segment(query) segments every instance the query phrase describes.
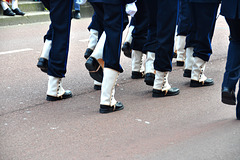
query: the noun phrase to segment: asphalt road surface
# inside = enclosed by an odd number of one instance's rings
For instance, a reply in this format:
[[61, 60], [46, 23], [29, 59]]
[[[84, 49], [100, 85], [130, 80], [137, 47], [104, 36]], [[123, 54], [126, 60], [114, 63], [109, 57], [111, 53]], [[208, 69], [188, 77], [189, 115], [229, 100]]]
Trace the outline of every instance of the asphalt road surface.
[[174, 97], [152, 98], [152, 87], [145, 85], [143, 79], [137, 80], [131, 79], [131, 60], [122, 54], [121, 61], [124, 71], [119, 77], [116, 89], [116, 99], [126, 105], [124, 110], [108, 114], [99, 114], [100, 91], [93, 90], [93, 82], [84, 66], [85, 60], [83, 55], [87, 45], [89, 33], [87, 27], [92, 19], [88, 18], [72, 21], [70, 48], [66, 77], [63, 82], [63, 88], [73, 91], [73, 98], [56, 102], [45, 101], [48, 77], [36, 67], [37, 61], [43, 46], [43, 36], [47, 31], [49, 22], [5, 27], [0, 27], [1, 42], [0, 47], [0, 139], [0, 160], [7, 160], [240, 160], [240, 121], [236, 120], [235, 106], [229, 106], [221, 103], [221, 86], [226, 60], [229, 31], [224, 19], [221, 15], [217, 21], [215, 33], [213, 40], [213, 53], [206, 69], [206, 75], [214, 79], [216, 85], [200, 88], [189, 88], [190, 79], [182, 77], [184, 67], [177, 67], [173, 59], [173, 70], [169, 76], [169, 81], [172, 86], [180, 88], [180, 94]]

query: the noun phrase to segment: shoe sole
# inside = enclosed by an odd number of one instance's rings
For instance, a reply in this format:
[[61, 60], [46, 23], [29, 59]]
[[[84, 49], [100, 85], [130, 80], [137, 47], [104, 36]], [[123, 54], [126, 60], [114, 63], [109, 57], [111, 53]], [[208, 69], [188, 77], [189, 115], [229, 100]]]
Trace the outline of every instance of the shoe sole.
[[72, 93], [71, 95], [65, 97], [59, 98], [61, 97], [56, 97], [48, 96], [47, 94], [46, 100], [49, 101], [56, 101], [70, 98], [72, 97]]
[[121, 107], [113, 111], [111, 111], [107, 109], [101, 109], [100, 107], [99, 112], [103, 114], [104, 114], [113, 112], [123, 110], [124, 108], [124, 106]]
[[166, 94], [164, 92], [160, 93], [156, 93], [154, 92], [152, 93], [152, 97], [160, 97], [173, 96], [178, 95], [180, 92], [180, 90], [176, 91], [178, 92], [174, 92], [170, 94], [168, 94], [169, 92]]
[[214, 83], [210, 83], [206, 84], [205, 82], [202, 86], [202, 83], [198, 82], [200, 83], [191, 83], [190, 81], [190, 87], [203, 87], [210, 86], [214, 85]]
[[87, 69], [88, 70], [91, 77], [95, 80], [99, 82], [102, 82], [103, 78], [103, 71], [102, 67], [98, 64], [98, 67], [96, 68], [92, 65], [88, 63], [85, 63], [85, 65]]

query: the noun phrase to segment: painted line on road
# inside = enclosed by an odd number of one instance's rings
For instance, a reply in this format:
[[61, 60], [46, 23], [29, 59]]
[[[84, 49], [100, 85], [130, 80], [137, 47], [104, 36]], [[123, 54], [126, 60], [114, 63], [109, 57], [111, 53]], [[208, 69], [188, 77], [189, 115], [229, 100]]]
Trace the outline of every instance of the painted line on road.
[[28, 51], [32, 51], [34, 49], [30, 48], [26, 48], [24, 49], [14, 50], [10, 51], [0, 52], [0, 55], [8, 54], [15, 53]]
[[88, 39], [85, 39], [81, 40], [78, 41], [82, 42], [88, 42], [90, 40]]

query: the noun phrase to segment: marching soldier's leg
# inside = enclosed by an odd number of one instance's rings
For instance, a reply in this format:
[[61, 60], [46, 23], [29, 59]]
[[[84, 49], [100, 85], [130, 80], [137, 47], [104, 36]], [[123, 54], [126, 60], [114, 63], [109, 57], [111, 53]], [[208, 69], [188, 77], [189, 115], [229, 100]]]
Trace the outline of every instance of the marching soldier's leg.
[[102, 84], [101, 95], [100, 104], [100, 108], [99, 112], [102, 113], [107, 113], [115, 111], [122, 110], [124, 107], [122, 103], [121, 102], [117, 102], [114, 97], [115, 92], [115, 88], [116, 82], [119, 74], [120, 73], [115, 70], [108, 68], [104, 68], [104, 75]]
[[176, 42], [177, 58], [177, 66], [184, 66], [184, 64], [186, 53], [185, 47], [186, 43], [186, 36], [184, 36], [178, 35], [177, 37], [176, 35], [176, 40], [177, 38]]
[[106, 34], [107, 33], [103, 32], [92, 54], [87, 60], [85, 64], [85, 65], [88, 70], [91, 77], [95, 80], [101, 83], [103, 78], [103, 69], [104, 64], [99, 63], [104, 61], [99, 61], [102, 60], [103, 56], [103, 49], [105, 44], [106, 38]]
[[[132, 39], [132, 32], [134, 28], [134, 25], [130, 25], [128, 29], [128, 32], [124, 43], [122, 47], [122, 50], [125, 56], [129, 58], [131, 58], [132, 51], [131, 47]], [[133, 18], [132, 19], [133, 21]]]
[[154, 65], [155, 55], [157, 44], [156, 35], [157, 37], [157, 20], [153, 20], [158, 18], [156, 12], [158, 9], [156, 0], [145, 0], [145, 4], [147, 9], [146, 15], [147, 13], [148, 25], [147, 40], [144, 46], [143, 51], [146, 52], [145, 72], [145, 77], [144, 81], [146, 84], [147, 85], [153, 86], [155, 76], [155, 72]]
[[[68, 98], [72, 97], [72, 95], [71, 91], [65, 91], [62, 87], [62, 78], [65, 77], [67, 61], [69, 45], [70, 26], [71, 24], [71, 16], [72, 4], [73, 4], [72, 0], [68, 1], [63, 0], [60, 0], [56, 1], [50, 1], [50, 14], [51, 24], [53, 32], [52, 41], [52, 45], [49, 56], [48, 65], [48, 72], [49, 78], [48, 83], [47, 98], [45, 98], [49, 101], [54, 101]], [[64, 15], [65, 16], [60, 16], [60, 15]]]
[[213, 80], [211, 78], [207, 78], [204, 74], [205, 69], [206, 65], [206, 61], [205, 61], [198, 57], [193, 57], [194, 60], [193, 63], [191, 77], [191, 79], [190, 86], [193, 87], [210, 86], [214, 84]]
[[99, 19], [99, 15], [98, 17], [95, 11], [92, 17], [92, 20], [89, 26], [88, 25], [88, 29], [90, 33], [88, 46], [84, 54], [84, 56], [86, 59], [89, 58], [89, 57], [92, 53], [95, 48], [100, 37], [103, 31], [103, 22]]
[[48, 63], [49, 55], [51, 48], [52, 44], [52, 40], [50, 40], [46, 39], [45, 41], [41, 55], [39, 58], [37, 65], [37, 67], [41, 69], [43, 72], [47, 73], [48, 67]]
[[[103, 52], [104, 68], [104, 75], [102, 83], [100, 103], [100, 113], [107, 113], [123, 109], [124, 108], [122, 104], [122, 103], [116, 101], [114, 97], [116, 81], [119, 73], [123, 72], [123, 70], [119, 63], [120, 61], [120, 56], [122, 36], [123, 26], [123, 22], [124, 6], [120, 5], [115, 5], [103, 3], [93, 3], [95, 2], [91, 3], [95, 11], [98, 15], [103, 15], [102, 20], [104, 20], [104, 30], [106, 33], [106, 39]], [[113, 23], [114, 21], [114, 25], [112, 25]]]
[[133, 79], [137, 79], [142, 78], [144, 77], [144, 73], [140, 72], [141, 68], [143, 62], [142, 61], [143, 53], [141, 51], [133, 50], [132, 53], [132, 74], [131, 78]]
[[92, 53], [94, 49], [97, 44], [98, 38], [98, 31], [94, 29], [90, 29], [90, 33], [88, 46], [84, 54], [84, 57], [87, 59]]
[[138, 11], [134, 16], [135, 24], [134, 22], [135, 27], [132, 33], [132, 38], [133, 36], [131, 47], [133, 51], [132, 52], [132, 78], [134, 79], [143, 78], [144, 76], [144, 70], [142, 73], [141, 68], [141, 66], [146, 66], [142, 64], [144, 64], [143, 58], [143, 48], [147, 40], [148, 22], [147, 14], [147, 9], [145, 3], [146, 3], [145, 0], [140, 0], [142, 1], [137, 1], [136, 4]]
[[203, 3], [191, 2], [190, 5], [191, 12], [193, 17], [192, 23], [192, 27], [193, 27], [195, 31], [195, 35], [193, 41], [194, 50], [193, 51], [193, 56], [194, 58], [192, 70], [191, 77], [190, 87], [195, 87], [210, 86], [214, 84], [213, 80], [209, 78], [208, 78], [204, 75], [204, 71], [206, 66], [206, 62], [210, 60], [210, 55], [212, 54], [211, 43], [210, 38], [211, 40], [211, 36], [209, 36], [215, 26], [214, 26], [218, 9], [219, 3]]
[[52, 28], [50, 24], [49, 29], [47, 33], [44, 37], [44, 44], [41, 55], [40, 55], [37, 65], [37, 67], [41, 69], [41, 71], [45, 72], [46, 73], [47, 73], [48, 67], [48, 63], [50, 51], [52, 47]]
[[147, 52], [147, 56], [145, 66], [145, 77], [144, 82], [148, 85], [153, 86], [155, 77], [154, 63], [155, 57], [155, 53], [151, 52]]
[[48, 84], [47, 97], [47, 101], [55, 101], [63, 99], [66, 99], [72, 97], [72, 95], [71, 91], [67, 90], [65, 91], [62, 86], [62, 78], [52, 77], [54, 76], [49, 76]]
[[191, 22], [190, 10], [189, 6], [189, 2], [186, 0], [179, 0], [179, 9], [178, 20], [177, 35], [176, 39], [177, 39], [176, 43], [177, 55], [177, 66], [184, 66], [185, 57], [186, 52], [185, 48], [186, 42], [186, 37], [189, 33]]
[[189, 47], [187, 48], [186, 49], [186, 54], [185, 65], [184, 70], [183, 77], [186, 77], [191, 78], [191, 74], [193, 62], [194, 61], [193, 56], [193, 47]]
[[[239, 40], [240, 34], [239, 28], [240, 26], [240, 19], [230, 19], [226, 17], [226, 20], [228, 24], [230, 31], [230, 36], [229, 41], [230, 41], [228, 49], [227, 60], [226, 64], [225, 71], [222, 84], [222, 97], [221, 95], [222, 101], [223, 103], [231, 105], [236, 105], [236, 96], [235, 98], [236, 85], [239, 81], [240, 75], [240, 60], [239, 56], [240, 46], [240, 38]], [[240, 111], [239, 114], [240, 116]]]
[[[128, 43], [128, 45], [131, 45], [132, 39], [132, 32], [134, 29], [134, 25], [130, 25], [128, 29], [128, 32], [124, 43]], [[123, 44], [123, 46], [124, 46], [124, 45]]]
[[166, 72], [156, 71], [154, 84], [153, 89], [153, 91], [152, 96], [154, 97], [158, 97], [171, 96], [178, 95], [180, 91], [179, 90], [178, 88], [172, 88], [168, 82], [168, 78], [169, 72]]
[[[153, 89], [153, 93], [152, 96], [154, 97], [158, 97], [171, 96], [178, 95], [180, 91], [179, 90], [178, 88], [173, 88], [169, 85], [168, 81], [168, 77], [169, 73], [172, 69], [172, 56], [173, 50], [174, 38], [176, 23], [177, 13], [177, 9], [178, 1], [176, 0], [164, 0], [160, 1], [157, 1], [158, 10], [156, 11], [157, 15], [157, 45], [155, 59], [154, 63], [154, 67], [156, 71]], [[165, 16], [161, 16], [163, 15], [163, 12]]]
[[44, 44], [41, 55], [40, 56], [38, 60], [37, 67], [41, 69], [41, 71], [45, 72], [46, 73], [47, 73], [48, 67], [48, 63], [50, 51], [52, 47], [52, 35], [53, 29], [52, 31], [52, 26], [50, 23], [49, 29], [47, 33], [44, 37]]

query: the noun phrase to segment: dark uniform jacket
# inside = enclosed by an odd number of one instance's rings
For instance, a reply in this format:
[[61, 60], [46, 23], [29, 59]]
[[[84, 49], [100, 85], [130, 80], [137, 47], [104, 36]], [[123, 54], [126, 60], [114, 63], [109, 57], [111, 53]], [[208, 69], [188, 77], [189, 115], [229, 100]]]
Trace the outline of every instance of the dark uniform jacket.
[[222, 0], [221, 13], [221, 15], [225, 16], [226, 18], [233, 19], [240, 19], [240, 1], [238, 0]]
[[88, 0], [88, 2], [100, 2], [110, 4], [126, 4], [131, 3], [137, 1], [135, 0]]

